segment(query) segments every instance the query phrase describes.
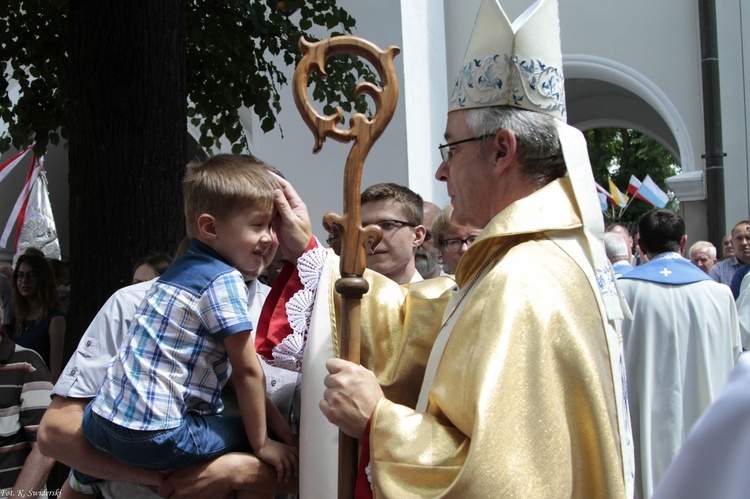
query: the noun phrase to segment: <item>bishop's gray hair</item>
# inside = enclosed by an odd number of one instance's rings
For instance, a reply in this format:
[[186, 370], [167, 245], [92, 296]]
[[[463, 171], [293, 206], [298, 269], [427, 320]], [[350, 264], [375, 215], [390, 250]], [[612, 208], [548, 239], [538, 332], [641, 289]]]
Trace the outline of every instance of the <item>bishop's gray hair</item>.
[[470, 130], [476, 135], [494, 134], [501, 129], [507, 129], [515, 134], [517, 145], [517, 160], [523, 165], [527, 178], [540, 187], [544, 186], [556, 179], [565, 176], [567, 171], [562, 154], [561, 146], [556, 132], [554, 118], [543, 113], [507, 106], [495, 106], [482, 108], [470, 109], [467, 115], [467, 124]]

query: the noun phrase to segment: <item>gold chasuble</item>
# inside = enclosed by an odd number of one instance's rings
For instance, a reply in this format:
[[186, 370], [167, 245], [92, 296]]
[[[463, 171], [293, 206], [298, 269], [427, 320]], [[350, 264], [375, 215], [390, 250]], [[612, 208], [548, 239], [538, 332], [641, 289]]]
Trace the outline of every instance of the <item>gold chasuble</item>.
[[[437, 278], [403, 287], [370, 271], [363, 274], [371, 286], [362, 299], [361, 364], [374, 372], [385, 393], [372, 415], [365, 447], [369, 445], [369, 476], [374, 497], [401, 499], [426, 497], [539, 499], [546, 498], [616, 499], [632, 496], [634, 476], [633, 448], [624, 383], [622, 342], [616, 323], [630, 314], [616, 287], [612, 270], [601, 243], [604, 227], [584, 138], [580, 131], [567, 125], [557, 0], [538, 0], [511, 24], [498, 0], [482, 0], [449, 104], [449, 113], [462, 112], [470, 131], [469, 117], [482, 118], [481, 108], [520, 108], [524, 114], [542, 113], [550, 118], [533, 126], [541, 133], [556, 132], [567, 174], [523, 198], [498, 195], [498, 207], [518, 199], [493, 217], [459, 262], [455, 279]], [[339, 262], [322, 248], [313, 248], [299, 259], [296, 271], [305, 289], [284, 291], [280, 296], [293, 296], [285, 306], [281, 301], [267, 316], [288, 315], [288, 327], [281, 316], [279, 334], [272, 328], [257, 350], [273, 363], [302, 370], [302, 407], [300, 449], [300, 489], [302, 497], [335, 497], [329, 483], [335, 484], [338, 429], [325, 419], [318, 407], [324, 394], [325, 362], [338, 351], [337, 317], [341, 306], [334, 287]], [[511, 127], [521, 122], [521, 114], [515, 113], [508, 130], [532, 143], [535, 133], [517, 134]], [[463, 210], [473, 206], [460, 190], [451, 193]], [[522, 164], [519, 154], [516, 167], [532, 168], [535, 155]], [[450, 181], [443, 168], [452, 158], [444, 159], [440, 180]], [[465, 177], [465, 187], [485, 180]], [[452, 145], [482, 138], [468, 136]], [[313, 308], [309, 316], [299, 311]]]
[[[568, 248], [582, 245], [583, 231], [579, 215], [575, 212], [571, 184], [566, 176], [512, 205], [495, 217], [463, 257], [456, 274], [460, 290], [446, 290], [449, 279], [430, 280], [402, 288], [370, 274], [371, 290], [363, 299], [363, 365], [374, 371], [387, 394], [374, 411], [370, 433], [372, 480], [375, 497], [537, 498], [554, 497], [601, 498], [626, 497], [621, 430], [626, 427], [622, 396], [619, 335], [607, 322], [590, 265]], [[443, 333], [449, 335], [431, 383], [424, 388], [429, 397], [426, 414], [413, 409], [433, 342], [444, 319], [449, 320]], [[511, 243], [491, 259], [511, 239]]]
[[[402, 286], [376, 272], [366, 271], [365, 276], [370, 283], [370, 289], [362, 303], [362, 329], [365, 333], [361, 339], [361, 365], [374, 372], [386, 397], [392, 402], [415, 408], [425, 368], [432, 345], [440, 328], [443, 311], [450, 297], [450, 290], [455, 287], [455, 281], [449, 277], [440, 277]], [[339, 316], [340, 304], [339, 295], [334, 293], [336, 315]], [[332, 321], [333, 335], [337, 338], [335, 317]]]

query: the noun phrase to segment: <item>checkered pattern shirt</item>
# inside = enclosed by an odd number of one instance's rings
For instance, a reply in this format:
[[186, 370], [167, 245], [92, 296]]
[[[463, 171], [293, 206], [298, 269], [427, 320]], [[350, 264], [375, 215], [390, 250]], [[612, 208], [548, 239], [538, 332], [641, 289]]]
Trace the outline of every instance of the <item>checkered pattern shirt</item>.
[[717, 282], [725, 284], [728, 286], [731, 285], [733, 276], [736, 270], [744, 265], [735, 256], [720, 262], [713, 266], [708, 275]]
[[248, 292], [241, 274], [221, 259], [217, 253], [201, 242], [193, 239], [187, 254], [179, 258], [155, 283], [140, 306], [125, 341], [109, 365], [107, 374], [91, 407], [94, 412], [118, 425], [139, 431], [168, 429], [179, 425], [186, 411], [196, 411], [202, 414], [216, 414], [223, 409], [220, 393], [231, 372], [223, 339], [238, 332], [253, 330], [248, 313]]

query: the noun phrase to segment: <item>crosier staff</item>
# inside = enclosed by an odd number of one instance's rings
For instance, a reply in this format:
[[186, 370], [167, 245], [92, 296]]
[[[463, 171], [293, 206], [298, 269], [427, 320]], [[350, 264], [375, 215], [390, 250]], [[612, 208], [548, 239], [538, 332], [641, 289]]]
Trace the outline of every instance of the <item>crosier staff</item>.
[[[319, 152], [327, 136], [343, 143], [354, 141], [346, 162], [344, 177], [344, 212], [342, 216], [329, 212], [324, 217], [323, 224], [329, 232], [335, 227], [341, 233], [340, 278], [334, 286], [342, 299], [339, 357], [355, 363], [360, 363], [360, 300], [368, 290], [368, 282], [362, 278], [365, 267], [365, 249], [368, 239], [375, 246], [382, 238], [382, 231], [377, 225], [361, 226], [360, 188], [365, 158], [392, 118], [398, 100], [398, 87], [393, 60], [400, 50], [393, 45], [384, 50], [365, 40], [354, 36], [339, 36], [311, 43], [301, 37], [299, 44], [303, 57], [296, 68], [293, 80], [293, 93], [296, 106], [316, 139], [313, 153]], [[364, 58], [374, 66], [382, 80], [382, 88], [366, 81], [359, 83], [355, 89], [355, 97], [365, 94], [373, 99], [377, 110], [371, 120], [361, 113], [354, 114], [350, 119], [350, 128], [344, 130], [337, 127], [343, 120], [343, 111], [338, 107], [332, 116], [320, 116], [309, 101], [307, 91], [309, 75], [314, 71], [325, 77], [325, 60], [334, 54], [352, 54]], [[340, 499], [347, 499], [354, 496], [357, 468], [358, 441], [339, 431], [339, 475], [338, 494]]]

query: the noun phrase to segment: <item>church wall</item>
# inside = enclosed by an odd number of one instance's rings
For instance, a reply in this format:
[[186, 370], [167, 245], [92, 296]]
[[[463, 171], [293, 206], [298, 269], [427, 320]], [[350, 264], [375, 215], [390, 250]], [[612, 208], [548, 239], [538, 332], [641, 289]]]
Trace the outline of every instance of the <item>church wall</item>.
[[[683, 171], [702, 171], [705, 163], [701, 157], [705, 152], [703, 125], [700, 38], [698, 1], [670, 0], [655, 2], [648, 0], [635, 0], [628, 2], [600, 2], [592, 0], [566, 0], [560, 2], [562, 46], [565, 58], [612, 60], [636, 75], [642, 75], [644, 88], [650, 87], [666, 99], [665, 108], [674, 110], [678, 119], [671, 121], [680, 146]], [[750, 66], [750, 8], [742, 5], [744, 0], [716, 1], [719, 39], [724, 149], [727, 154], [725, 161], [725, 199], [727, 226], [731, 227], [736, 220], [747, 217], [750, 209], [748, 198], [750, 179], [748, 172], [749, 143], [750, 89], [748, 70]], [[453, 21], [446, 34], [449, 46], [447, 53], [449, 69], [459, 64], [463, 53], [450, 47], [464, 47], [473, 22], [472, 12], [476, 12], [480, 0], [446, 0], [446, 18]], [[696, 203], [685, 214], [694, 217], [695, 232], [707, 233], [705, 214], [698, 211], [705, 208], [705, 203]], [[527, 0], [503, 0], [502, 4], [510, 19], [515, 19], [531, 3]]]
[[[295, 186], [309, 207], [314, 233], [323, 240], [326, 236], [321, 224], [322, 216], [330, 210], [342, 214], [343, 173], [347, 155], [352, 145], [327, 140], [318, 154], [313, 155], [314, 137], [302, 120], [294, 104], [290, 86], [281, 90], [282, 111], [278, 116], [278, 128], [268, 133], [262, 133], [255, 119], [251, 147], [253, 153], [279, 168]], [[365, 164], [362, 187], [378, 182], [391, 181], [403, 184], [407, 182], [407, 173], [403, 151], [405, 150], [404, 109], [403, 91], [399, 96], [398, 105], [393, 120], [369, 154]], [[358, 21], [357, 34], [380, 46], [401, 45], [398, 1], [390, 0], [386, 2], [347, 2], [346, 8]], [[385, 9], [391, 13], [392, 22], [382, 26], [371, 23], [372, 19], [383, 19], [386, 13]], [[400, 54], [395, 60], [399, 82], [403, 77], [403, 58]], [[348, 128], [348, 115], [341, 127]], [[317, 105], [317, 109], [322, 113], [322, 106]], [[293, 68], [287, 71], [291, 76]]]
[[719, 51], [720, 87], [722, 102], [722, 125], [724, 150], [727, 154], [724, 159], [725, 197], [727, 233], [738, 221], [750, 218], [750, 202], [748, 198], [750, 179], [748, 164], [750, 156], [750, 6], [746, 0], [717, 0], [717, 24]]

